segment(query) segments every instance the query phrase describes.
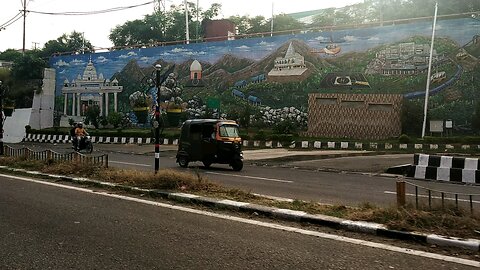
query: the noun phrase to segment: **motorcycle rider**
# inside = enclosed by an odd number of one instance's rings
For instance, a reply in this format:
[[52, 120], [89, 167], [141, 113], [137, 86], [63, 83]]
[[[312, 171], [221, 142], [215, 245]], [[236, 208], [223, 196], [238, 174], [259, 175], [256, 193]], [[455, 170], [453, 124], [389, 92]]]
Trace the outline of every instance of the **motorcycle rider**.
[[85, 137], [88, 134], [86, 130], [83, 126], [83, 124], [82, 122], [78, 122], [75, 130], [76, 142], [76, 146], [75, 146], [77, 150], [80, 150], [81, 145], [83, 145]]

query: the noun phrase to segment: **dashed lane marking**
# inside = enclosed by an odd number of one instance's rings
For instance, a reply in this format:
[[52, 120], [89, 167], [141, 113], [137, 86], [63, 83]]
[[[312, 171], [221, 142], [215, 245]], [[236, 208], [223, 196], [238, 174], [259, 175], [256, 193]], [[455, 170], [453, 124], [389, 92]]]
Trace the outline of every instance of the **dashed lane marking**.
[[151, 165], [145, 164], [131, 163], [127, 162], [113, 161], [109, 161], [109, 163], [119, 164], [128, 165], [136, 166], [147, 167], [152, 167]]
[[208, 174], [218, 175], [225, 176], [235, 177], [252, 179], [259, 180], [276, 182], [287, 183], [294, 183], [293, 181], [278, 179], [269, 178], [259, 177], [244, 175], [232, 174], [228, 174], [212, 172], [205, 172]]

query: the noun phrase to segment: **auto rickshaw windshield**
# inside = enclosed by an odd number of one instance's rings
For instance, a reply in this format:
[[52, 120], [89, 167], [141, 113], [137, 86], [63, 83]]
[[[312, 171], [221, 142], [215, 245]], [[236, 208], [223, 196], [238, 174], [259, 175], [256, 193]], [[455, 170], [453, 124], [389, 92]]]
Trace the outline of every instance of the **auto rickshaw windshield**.
[[235, 125], [231, 125], [226, 124], [219, 126], [219, 133], [220, 137], [226, 137], [235, 138], [239, 137], [238, 128], [239, 127]]

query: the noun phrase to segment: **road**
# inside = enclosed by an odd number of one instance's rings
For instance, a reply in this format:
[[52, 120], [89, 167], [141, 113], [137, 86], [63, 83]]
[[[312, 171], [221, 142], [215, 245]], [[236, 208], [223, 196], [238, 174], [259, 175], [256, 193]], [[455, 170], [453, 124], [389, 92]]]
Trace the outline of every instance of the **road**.
[[[188, 170], [197, 171], [206, 176], [210, 180], [232, 188], [238, 188], [258, 194], [276, 197], [312, 201], [329, 204], [338, 204], [356, 206], [366, 202], [383, 206], [393, 205], [396, 201], [396, 179], [391, 177], [384, 177], [374, 174], [328, 172], [308, 169], [308, 170], [266, 166], [251, 166], [247, 164], [241, 172], [233, 172], [229, 166], [215, 164], [209, 169], [204, 169], [202, 163], [191, 163]], [[154, 171], [154, 155], [134, 155], [134, 147], [112, 146], [107, 147], [98, 144], [97, 153], [107, 153], [109, 157], [109, 162], [112, 167], [127, 168], [148, 171]], [[417, 181], [409, 178], [411, 183], [435, 190], [465, 194], [480, 194], [480, 186], [463, 185], [437, 182]], [[373, 164], [382, 158], [396, 160], [389, 156], [378, 156], [375, 161], [371, 157], [341, 158], [316, 161], [316, 166], [325, 166], [329, 168], [335, 163], [340, 164], [347, 172], [349, 166], [357, 166], [362, 163]], [[167, 168], [181, 170], [175, 162], [175, 151], [167, 151], [160, 154], [160, 165], [162, 169]], [[46, 145], [38, 144], [32, 146], [43, 149], [47, 147], [60, 151], [70, 151], [67, 145]], [[415, 203], [415, 189], [411, 186], [407, 186], [408, 202]], [[480, 196], [473, 196], [474, 209], [480, 207]], [[307, 168], [315, 165], [312, 160], [303, 161]], [[420, 189], [418, 194], [424, 197], [427, 196], [427, 191]], [[459, 200], [465, 202], [470, 198], [460, 195]], [[299, 160], [289, 163], [297, 166], [301, 165]], [[434, 193], [433, 197], [440, 197], [440, 193]], [[454, 202], [454, 198], [447, 198], [450, 202]], [[110, 149], [116, 149], [123, 152], [114, 151]]]
[[480, 266], [479, 262], [444, 256], [328, 234], [261, 221], [235, 217], [135, 198], [81, 188], [0, 175], [0, 234], [3, 238], [0, 242], [0, 269], [7, 269], [470, 269]]

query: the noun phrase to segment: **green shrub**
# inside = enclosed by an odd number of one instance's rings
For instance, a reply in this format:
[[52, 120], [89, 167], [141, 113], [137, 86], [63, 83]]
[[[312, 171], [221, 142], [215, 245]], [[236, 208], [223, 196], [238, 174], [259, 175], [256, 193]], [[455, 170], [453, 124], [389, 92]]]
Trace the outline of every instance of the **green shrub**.
[[266, 140], [266, 136], [264, 131], [262, 130], [258, 131], [253, 137], [254, 140], [262, 141]]
[[278, 134], [296, 134], [298, 130], [298, 123], [295, 122], [291, 120], [285, 120], [278, 123], [273, 127], [273, 131]]
[[113, 126], [114, 128], [118, 128], [122, 122], [123, 116], [123, 114], [118, 112], [111, 112], [107, 117], [107, 122]]
[[406, 144], [411, 142], [412, 141], [411, 139], [408, 135], [404, 134], [403, 134], [398, 138], [399, 142], [399, 143]]

